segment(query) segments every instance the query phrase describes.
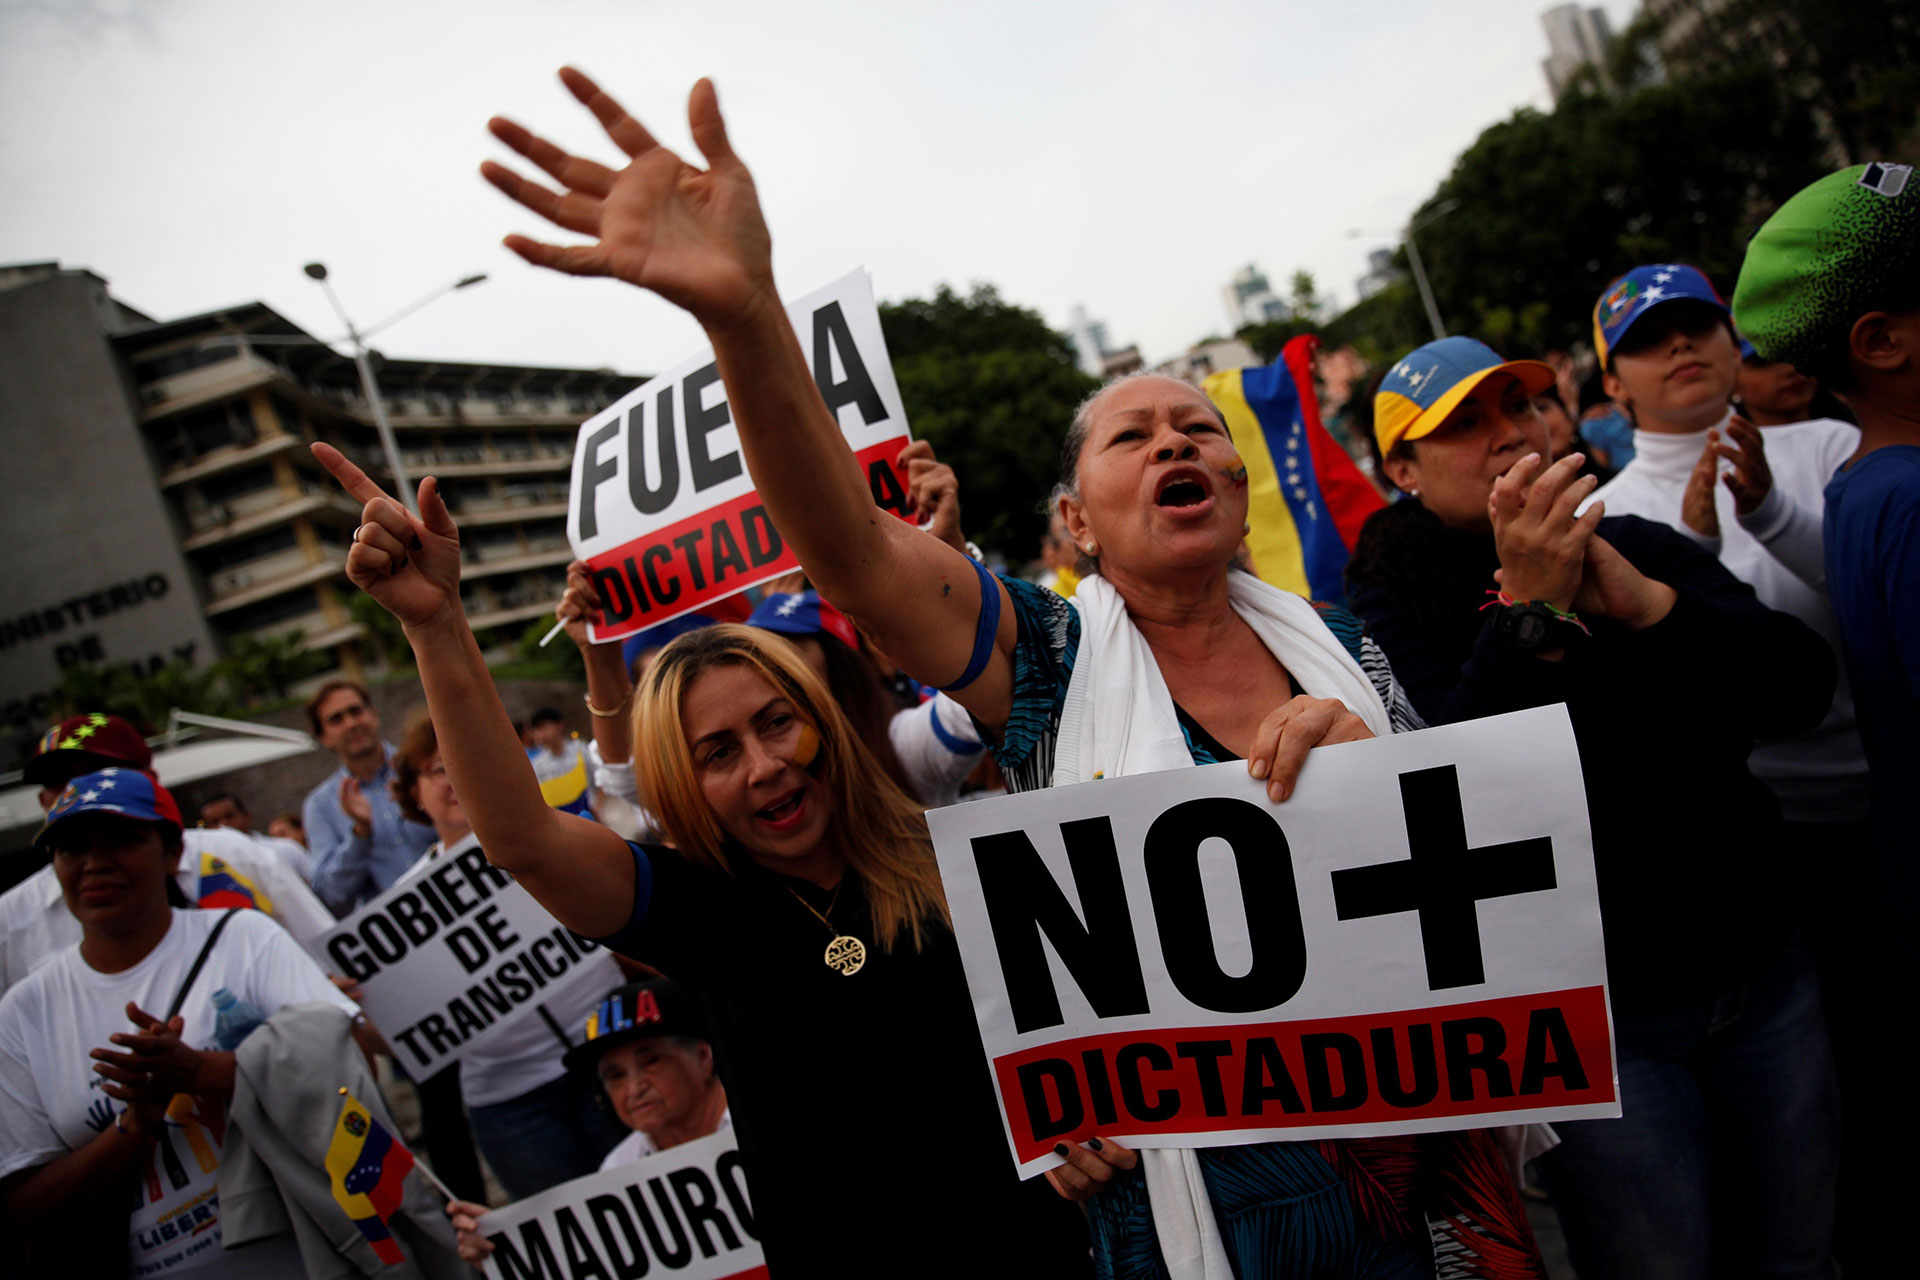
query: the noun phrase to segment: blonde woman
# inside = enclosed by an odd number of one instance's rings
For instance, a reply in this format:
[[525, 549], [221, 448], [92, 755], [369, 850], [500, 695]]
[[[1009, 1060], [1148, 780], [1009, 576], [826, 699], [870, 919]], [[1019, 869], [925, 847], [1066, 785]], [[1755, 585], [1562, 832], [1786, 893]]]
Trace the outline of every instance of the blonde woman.
[[976, 1275], [1013, 1263], [1022, 1274], [1075, 1275], [1089, 1270], [1087, 1235], [1078, 1213], [1040, 1180], [1020, 1183], [1009, 1158], [922, 814], [874, 761], [812, 668], [785, 639], [744, 626], [715, 626], [679, 638], [660, 653], [635, 694], [631, 725], [641, 799], [676, 847], [630, 845], [602, 826], [547, 807], [460, 607], [458, 534], [432, 478], [421, 483], [415, 517], [326, 444], [314, 452], [365, 508], [348, 560], [348, 576], [400, 619], [417, 660], [447, 775], [490, 862], [510, 872], [565, 925], [664, 972], [698, 995], [746, 1161], [756, 1224], [774, 1274], [833, 1268], [845, 1275]]

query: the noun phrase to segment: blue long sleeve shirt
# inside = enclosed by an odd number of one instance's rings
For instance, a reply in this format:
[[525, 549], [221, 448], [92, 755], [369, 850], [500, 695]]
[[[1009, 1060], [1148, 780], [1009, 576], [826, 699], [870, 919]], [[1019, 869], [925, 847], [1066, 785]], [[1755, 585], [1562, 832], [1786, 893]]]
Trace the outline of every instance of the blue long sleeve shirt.
[[[434, 828], [406, 819], [391, 792], [392, 770], [385, 762], [371, 779], [357, 783], [372, 812], [371, 834], [358, 837], [339, 800], [340, 783], [350, 775], [344, 766], [311, 790], [303, 805], [303, 819], [313, 861], [313, 888], [322, 901], [339, 916], [345, 917], [360, 903], [386, 889], [437, 840]], [[394, 747], [382, 744], [389, 758]]]

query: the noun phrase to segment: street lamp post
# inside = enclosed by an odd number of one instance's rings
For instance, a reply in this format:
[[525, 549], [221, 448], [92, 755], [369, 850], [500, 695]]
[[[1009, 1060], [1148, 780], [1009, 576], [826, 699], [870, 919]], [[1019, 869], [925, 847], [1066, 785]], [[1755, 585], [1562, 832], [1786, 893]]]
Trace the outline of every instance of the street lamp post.
[[1436, 340], [1445, 339], [1447, 335], [1417, 248], [1414, 234], [1459, 206], [1459, 199], [1451, 199], [1435, 207], [1427, 216], [1416, 223], [1410, 224], [1405, 234], [1405, 241], [1411, 268]]
[[448, 292], [480, 283], [488, 277], [483, 273], [473, 274], [435, 290], [364, 332], [354, 325], [331, 286], [326, 265], [312, 261], [303, 268], [306, 275], [320, 283], [338, 317], [345, 326], [364, 393], [371, 407], [377, 432], [393, 479], [395, 494], [409, 510], [417, 513], [416, 495], [407, 475], [381, 393], [374, 375], [364, 339]]

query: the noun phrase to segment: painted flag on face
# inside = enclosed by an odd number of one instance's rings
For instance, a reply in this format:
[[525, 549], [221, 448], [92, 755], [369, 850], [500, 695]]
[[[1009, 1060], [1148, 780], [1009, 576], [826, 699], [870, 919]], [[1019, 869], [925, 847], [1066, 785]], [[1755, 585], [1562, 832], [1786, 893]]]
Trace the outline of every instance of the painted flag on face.
[[1319, 339], [1304, 334], [1291, 340], [1273, 365], [1217, 372], [1205, 380], [1204, 391], [1223, 413], [1247, 472], [1250, 532], [1247, 539], [1257, 575], [1270, 584], [1323, 603], [1345, 604], [1344, 569], [1364, 520], [1386, 502], [1322, 424], [1313, 385], [1310, 360]]
[[238, 907], [254, 908], [272, 915], [271, 899], [247, 877], [213, 854], [203, 852], [200, 859], [197, 905], [203, 909]]
[[384, 1264], [393, 1265], [406, 1260], [390, 1230], [389, 1220], [403, 1202], [403, 1180], [415, 1163], [412, 1154], [355, 1098], [342, 1088], [342, 1109], [323, 1164], [330, 1176], [333, 1195]]

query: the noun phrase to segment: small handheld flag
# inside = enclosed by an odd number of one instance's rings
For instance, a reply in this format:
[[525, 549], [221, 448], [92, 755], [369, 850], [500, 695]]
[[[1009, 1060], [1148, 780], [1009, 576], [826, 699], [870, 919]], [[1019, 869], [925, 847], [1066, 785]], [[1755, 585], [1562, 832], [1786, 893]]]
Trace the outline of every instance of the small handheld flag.
[[251, 880], [212, 853], [202, 852], [200, 860], [200, 876], [198, 890], [198, 905], [204, 909], [235, 907], [255, 908], [272, 915], [272, 901]]
[[329, 1174], [334, 1197], [385, 1265], [405, 1262], [405, 1257], [387, 1222], [401, 1206], [405, 1175], [416, 1166], [412, 1155], [344, 1086], [339, 1091], [344, 1101], [324, 1163]]

